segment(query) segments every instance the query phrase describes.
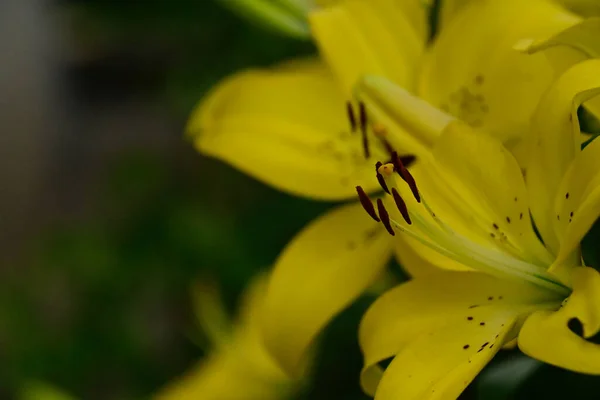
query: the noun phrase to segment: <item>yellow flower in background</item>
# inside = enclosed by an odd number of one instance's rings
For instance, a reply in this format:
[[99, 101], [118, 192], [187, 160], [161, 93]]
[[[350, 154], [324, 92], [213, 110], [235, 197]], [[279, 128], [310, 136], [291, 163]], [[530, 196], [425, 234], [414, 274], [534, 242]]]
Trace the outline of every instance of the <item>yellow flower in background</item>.
[[[415, 276], [414, 280], [400, 285], [381, 296], [366, 313], [360, 327], [360, 344], [366, 358], [361, 381], [364, 390], [378, 400], [397, 399], [456, 399], [499, 349], [516, 341], [523, 352], [542, 361], [578, 372], [600, 375], [600, 346], [586, 340], [600, 331], [600, 273], [583, 265], [579, 243], [600, 214], [600, 141], [596, 140], [581, 150], [577, 108], [600, 93], [600, 60], [594, 59], [577, 64], [563, 74], [544, 94], [532, 118], [530, 131], [527, 183], [514, 156], [494, 137], [479, 134], [458, 119], [449, 121], [447, 116], [383, 78], [365, 77], [365, 85], [374, 98], [396, 98], [397, 104], [388, 103], [391, 118], [408, 129], [442, 130], [432, 151], [409, 173], [397, 159], [378, 168], [388, 195], [374, 206], [366, 195], [361, 195], [361, 200], [370, 216], [380, 221], [405, 250], [398, 252], [401, 263]], [[549, 226], [548, 230], [540, 230], [542, 242], [535, 234], [530, 212], [537, 227]], [[583, 338], [568, 327], [575, 321], [581, 324]], [[377, 363], [395, 357], [385, 371]]]
[[187, 399], [218, 400], [271, 400], [288, 398], [298, 386], [286, 376], [267, 352], [262, 343], [258, 328], [258, 316], [263, 305], [267, 277], [261, 276], [253, 281], [242, 299], [240, 312], [236, 321], [230, 322], [214, 286], [200, 285], [194, 291], [197, 316], [205, 334], [212, 342], [213, 347], [194, 369], [188, 372], [185, 376], [169, 385], [156, 396], [156, 400], [183, 400]]
[[43, 382], [32, 381], [23, 385], [18, 397], [19, 400], [74, 400], [74, 397], [55, 387]]

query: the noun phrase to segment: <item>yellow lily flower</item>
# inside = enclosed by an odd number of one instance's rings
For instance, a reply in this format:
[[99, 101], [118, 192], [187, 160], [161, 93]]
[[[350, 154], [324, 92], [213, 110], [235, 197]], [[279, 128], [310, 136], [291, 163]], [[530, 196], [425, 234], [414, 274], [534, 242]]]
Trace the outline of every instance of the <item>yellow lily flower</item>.
[[[217, 87], [201, 104], [191, 117], [188, 129], [200, 151], [222, 159], [269, 184], [291, 193], [321, 199], [342, 200], [354, 195], [354, 185], [359, 185], [368, 193], [379, 190], [378, 182], [372, 179], [374, 160], [389, 160], [390, 148], [402, 155], [425, 155], [439, 138], [441, 129], [424, 129], [408, 132], [373, 99], [364, 99], [370, 103], [370, 115], [377, 124], [365, 120], [360, 112], [350, 113], [350, 125], [343, 106], [359, 76], [365, 73], [377, 73], [510, 145], [517, 142], [527, 129], [528, 122], [543, 91], [563, 68], [548, 61], [552, 55], [575, 62], [589, 56], [565, 45], [541, 49], [534, 54], [523, 54], [512, 48], [521, 39], [545, 40], [582, 23], [581, 17], [567, 12], [552, 2], [537, 0], [480, 1], [470, 4], [449, 21], [432, 45], [426, 46], [426, 9], [416, 2], [362, 1], [349, 0], [311, 12], [309, 17], [315, 38], [329, 67], [317, 60], [295, 61], [270, 70], [254, 70], [233, 76]], [[321, 329], [377, 279], [397, 246], [376, 224], [364, 218], [359, 203], [340, 207], [314, 221], [294, 238], [280, 255], [271, 279], [263, 324], [266, 345], [289, 374], [297, 374], [305, 352]], [[430, 120], [443, 122], [446, 117], [436, 111]], [[349, 133], [357, 124], [367, 135]], [[363, 146], [369, 148], [369, 157], [365, 157]]]
[[201, 325], [215, 347], [198, 365], [185, 376], [169, 385], [154, 397], [158, 400], [182, 400], [189, 399], [218, 400], [272, 400], [288, 398], [296, 387], [277, 365], [264, 348], [258, 329], [258, 315], [263, 306], [266, 283], [266, 277], [261, 276], [252, 283], [243, 297], [241, 310], [237, 321], [230, 323], [213, 287], [203, 285], [196, 288], [195, 295], [196, 312]]
[[[328, 7], [315, 8], [309, 15], [313, 36], [324, 60], [299, 60], [268, 69], [251, 70], [232, 76], [216, 87], [193, 112], [186, 130], [201, 152], [224, 160], [266, 183], [293, 194], [328, 200], [341, 200], [353, 197], [353, 186], [357, 182], [367, 189], [371, 187], [372, 162], [364, 158], [361, 137], [350, 135], [344, 106], [358, 77], [364, 74], [382, 75], [432, 103], [497, 136], [512, 146], [526, 130], [526, 123], [541, 93], [557, 73], [546, 57], [546, 53], [559, 53], [562, 59], [579, 61], [586, 56], [566, 48], [544, 50], [544, 54], [526, 55], [513, 51], [514, 42], [523, 38], [541, 40], [581, 22], [581, 18], [546, 0], [517, 0], [473, 2], [454, 16], [432, 44], [428, 45], [428, 8], [422, 0], [401, 1], [387, 0], [345, 0]], [[403, 133], [395, 146], [401, 155], [417, 155], [431, 146], [436, 137], [426, 134], [421, 137]], [[371, 140], [371, 159], [377, 159], [387, 149], [377, 140]], [[388, 124], [390, 130], [398, 128], [393, 124]]]
[[[368, 77], [364, 86], [380, 98], [394, 97], [399, 101], [388, 111], [407, 129], [438, 129], [442, 132], [430, 155], [409, 173], [398, 159], [379, 167], [388, 195], [374, 206], [366, 195], [359, 191], [365, 210], [401, 242], [400, 261], [416, 278], [385, 293], [368, 310], [361, 323], [359, 335], [366, 362], [361, 377], [362, 388], [377, 399], [455, 399], [500, 349], [516, 341], [523, 352], [542, 361], [581, 373], [600, 374], [600, 346], [586, 340], [600, 331], [600, 274], [582, 263], [579, 243], [600, 214], [600, 141], [595, 140], [581, 151], [577, 108], [600, 93], [600, 60], [594, 59], [577, 64], [565, 72], [544, 94], [532, 118], [529, 140], [530, 155], [526, 182], [515, 157], [494, 137], [479, 134], [458, 119], [433, 124], [430, 116], [441, 113], [382, 78]], [[579, 322], [584, 336], [578, 336], [568, 325]], [[378, 364], [392, 357], [392, 361], [385, 371]], [[542, 240], [538, 239], [530, 218], [536, 223]]]

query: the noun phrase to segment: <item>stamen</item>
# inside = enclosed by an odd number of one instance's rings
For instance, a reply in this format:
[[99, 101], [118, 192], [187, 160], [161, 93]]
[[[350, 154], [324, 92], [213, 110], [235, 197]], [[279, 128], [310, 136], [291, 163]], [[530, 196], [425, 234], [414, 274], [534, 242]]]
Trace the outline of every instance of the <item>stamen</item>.
[[359, 105], [359, 120], [362, 137], [362, 141], [365, 157], [367, 160], [370, 156], [370, 153], [367, 132], [367, 116], [366, 109], [364, 103], [360, 102]]
[[387, 152], [391, 154], [394, 150], [390, 143], [385, 139], [380, 137], [379, 139], [385, 148]]
[[368, 214], [370, 216], [377, 222], [381, 222], [380, 218], [378, 217], [373, 204], [371, 200], [362, 188], [361, 186], [356, 186], [356, 188], [360, 202], [363, 207]]
[[376, 176], [379, 183], [382, 188], [386, 193], [391, 194], [388, 187], [384, 177], [383, 176], [379, 171], [383, 164], [382, 163], [378, 161], [375, 166], [376, 172]]
[[410, 188], [412, 193], [416, 200], [420, 203], [421, 201], [419, 192], [417, 188], [416, 183], [412, 175], [405, 167], [402, 161], [395, 150], [392, 154], [392, 163], [396, 169], [397, 172], [408, 185]]
[[414, 163], [416, 159], [416, 156], [410, 154], [405, 156], [400, 157], [400, 159], [402, 163], [405, 167], [408, 167]]
[[351, 130], [353, 132], [355, 132], [357, 127], [357, 123], [352, 104], [349, 100], [347, 103], [346, 101], [346, 107], [348, 118], [350, 122]]
[[391, 225], [390, 220], [389, 214], [385, 208], [381, 199], [377, 199], [377, 204], [379, 215], [383, 224], [390, 235], [395, 236], [395, 233]]
[[378, 172], [376, 176], [379, 183], [382, 188], [386, 193], [391, 194], [383, 176], [379, 173]]
[[397, 207], [404, 219], [409, 225], [412, 224], [406, 205], [404, 201], [401, 197], [397, 190], [394, 188], [392, 188], [392, 194]]

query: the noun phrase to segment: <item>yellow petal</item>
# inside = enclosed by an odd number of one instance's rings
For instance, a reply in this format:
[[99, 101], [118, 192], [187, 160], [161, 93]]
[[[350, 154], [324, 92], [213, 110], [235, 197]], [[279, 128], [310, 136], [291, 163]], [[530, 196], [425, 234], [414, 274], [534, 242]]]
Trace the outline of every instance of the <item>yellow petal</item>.
[[337, 200], [355, 196], [355, 185], [363, 185], [367, 191], [378, 186], [373, 177], [373, 162], [364, 158], [360, 134], [350, 134], [346, 114], [345, 101], [336, 87], [328, 70], [317, 61], [305, 60], [286, 64], [274, 69], [254, 70], [235, 75], [227, 79], [213, 90], [201, 103], [193, 113], [188, 124], [187, 131], [201, 152], [221, 159], [266, 183], [291, 193], [321, 199]]
[[[429, 389], [435, 389], [441, 396], [444, 390], [462, 390], [465, 377], [457, 378], [456, 386], [443, 378], [454, 368], [464, 369], [470, 380], [503, 343], [514, 317], [528, 309], [530, 305], [548, 300], [548, 294], [530, 285], [501, 280], [481, 273], [440, 271], [396, 287], [379, 298], [366, 313], [360, 326], [359, 339], [365, 358], [361, 381], [364, 390], [371, 395], [377, 389], [377, 398], [419, 398]], [[377, 363], [397, 354], [391, 366], [386, 372], [380, 388], [376, 387], [382, 372]], [[478, 352], [484, 342], [488, 342], [484, 351]]]
[[[486, 316], [486, 326], [482, 327], [473, 326], [465, 330], [462, 326], [451, 325], [436, 331], [427, 337], [418, 338], [396, 357], [384, 373], [375, 397], [376, 400], [413, 399], [417, 400], [428, 399], [456, 399], [499, 350], [515, 320], [509, 313], [499, 313]], [[472, 343], [469, 349], [463, 349], [468, 343]]]
[[597, 333], [600, 327], [600, 274], [591, 268], [581, 267], [574, 271], [574, 289], [573, 293], [562, 308], [556, 312], [544, 311], [536, 312], [527, 319], [521, 330], [518, 338], [519, 348], [528, 355], [544, 362], [577, 372], [592, 374], [600, 374], [600, 346], [584, 339], [569, 329], [568, 324], [571, 319], [578, 319], [584, 327], [584, 336], [588, 338]]
[[596, 39], [600, 33], [600, 17], [586, 19], [564, 30], [549, 38], [534, 40], [529, 40], [522, 43], [519, 47], [524, 46], [523, 50], [531, 54], [546, 49], [559, 46], [565, 46], [570, 47], [582, 53], [582, 60], [586, 58], [597, 58], [600, 54], [600, 44]]
[[157, 400], [192, 400], [196, 399], [211, 400], [272, 400], [284, 398], [284, 393], [281, 382], [274, 382], [252, 372], [251, 365], [247, 365], [244, 360], [238, 359], [234, 351], [228, 349], [228, 352], [211, 355], [196, 366], [184, 376], [173, 382], [153, 397]]
[[542, 0], [506, 0], [502, 1], [472, 1], [460, 11], [442, 31], [426, 56], [419, 80], [418, 94], [436, 106], [448, 111], [474, 127], [480, 128], [493, 135], [509, 146], [516, 145], [527, 131], [530, 117], [543, 92], [554, 78], [555, 72], [543, 54], [527, 55], [515, 51], [513, 47], [518, 40], [524, 37], [547, 37], [578, 22], [579, 18], [567, 12], [551, 2]]
[[[531, 54], [553, 48], [557, 47], [561, 50], [546, 51], [545, 54], [551, 62], [556, 71], [559, 73], [563, 72], [571, 66], [589, 58], [598, 58], [600, 55], [600, 41], [596, 40], [600, 33], [600, 17], [586, 19], [570, 27], [547, 39], [536, 40], [524, 39], [517, 47]], [[592, 113], [596, 117], [600, 116], [600, 99], [594, 99], [589, 101], [585, 105], [586, 109]], [[582, 140], [588, 139], [582, 135]]]
[[553, 225], [557, 217], [554, 211], [554, 202], [557, 197], [560, 183], [568, 167], [580, 150], [580, 144], [579, 137], [580, 133], [577, 109], [581, 104], [599, 93], [600, 81], [600, 60], [589, 60], [573, 66], [556, 81], [542, 98], [532, 118], [530, 141], [530, 160], [527, 170], [527, 185], [531, 198], [531, 211], [538, 229], [547, 247], [557, 254], [559, 244]]
[[459, 14], [464, 8], [470, 4], [474, 0], [446, 0], [441, 2], [439, 7], [438, 22], [438, 30], [445, 29], [449, 25], [451, 20]]
[[439, 253], [410, 237], [403, 235], [398, 235], [398, 238], [394, 240], [394, 251], [396, 258], [402, 267], [414, 278], [419, 278], [428, 275], [429, 273], [436, 272], [439, 268], [460, 271], [469, 271], [471, 269]]
[[418, 14], [410, 15], [406, 12], [410, 8], [415, 9], [415, 5], [404, 6], [400, 4], [412, 2], [395, 2], [391, 0], [374, 0], [370, 1], [348, 0], [331, 7], [319, 9], [311, 14], [309, 18], [313, 34], [321, 52], [337, 76], [345, 93], [349, 96], [354, 85], [360, 76], [367, 74], [382, 75], [405, 87], [412, 87], [416, 66], [425, 44], [424, 36], [414, 30], [411, 20], [425, 20], [427, 9], [423, 7]]
[[557, 264], [568, 258], [571, 253], [578, 250], [580, 242], [595, 222], [600, 214], [600, 140], [595, 139], [575, 158], [564, 176], [556, 196], [555, 210], [555, 231], [560, 240], [560, 249], [557, 259]]
[[356, 203], [340, 207], [324, 215], [309, 225], [290, 242], [277, 261], [270, 281], [262, 327], [265, 345], [288, 373], [296, 376], [300, 374], [306, 351], [313, 340], [330, 319], [348, 305], [373, 283], [387, 263], [391, 254], [391, 238], [383, 228], [368, 217], [360, 205]]
[[548, 265], [552, 258], [536, 237], [528, 217], [530, 203], [521, 171], [514, 157], [495, 139], [486, 135], [482, 135], [461, 124], [451, 124], [440, 138], [433, 152], [434, 160], [428, 172], [432, 177], [423, 183], [436, 183], [435, 194], [427, 197], [439, 211], [435, 213], [443, 219], [454, 211], [456, 222], [451, 227], [459, 224], [478, 234], [480, 243], [487, 243], [509, 253], [538, 265]]
[[387, 132], [384, 138], [400, 153], [407, 153], [414, 154], [418, 157], [428, 152], [443, 130], [454, 118], [412, 94], [408, 90], [381, 76], [366, 75], [360, 79], [354, 90], [356, 97], [365, 104], [371, 120], [385, 127]]

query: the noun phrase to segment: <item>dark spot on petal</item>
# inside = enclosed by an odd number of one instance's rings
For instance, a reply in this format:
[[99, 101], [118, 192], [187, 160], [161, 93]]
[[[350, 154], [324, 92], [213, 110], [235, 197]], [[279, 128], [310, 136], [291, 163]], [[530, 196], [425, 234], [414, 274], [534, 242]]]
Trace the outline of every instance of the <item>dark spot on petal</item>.
[[507, 223], [510, 223], [511, 221], [510, 217], [507, 216], [506, 219]]
[[557, 215], [557, 220], [561, 221], [560, 220], [560, 215]]
[[490, 236], [493, 238], [495, 238], [495, 234], [494, 233], [490, 233]]
[[569, 199], [569, 193], [567, 192], [565, 196], [566, 199]]
[[355, 242], [351, 241], [349, 242], [348, 242], [347, 246], [349, 250], [355, 250], [357, 246]]
[[478, 85], [482, 85], [484, 82], [484, 78], [482, 74], [479, 74], [475, 76], [475, 84]]
[[522, 220], [523, 216], [523, 214], [521, 211], [519, 218]]
[[499, 296], [498, 299], [501, 300], [503, 299], [503, 296]]
[[472, 316], [468, 316], [467, 319], [468, 320], [470, 321], [474, 319], [473, 318]]
[[463, 347], [463, 349], [467, 349], [471, 346], [469, 344], [465, 344]]
[[491, 296], [489, 297], [488, 298], [489, 301], [493, 300], [493, 296]]
[[494, 345], [493, 344], [489, 346], [491, 347], [488, 348], [492, 349]]
[[499, 226], [495, 223], [493, 223], [494, 230], [495, 229], [499, 229]]
[[572, 218], [574, 214], [572, 210], [570, 213], [570, 217]]
[[579, 319], [577, 318], [572, 318], [568, 321], [567, 325], [570, 330], [577, 335], [581, 337], [583, 337], [583, 325]]
[[517, 202], [518, 200], [517, 196], [516, 198], [515, 196], [514, 201]]
[[485, 322], [479, 322], [481, 323], [478, 325], [483, 326], [485, 325]]
[[467, 308], [471, 309], [475, 308], [480, 306], [479, 305], [472, 305]]

